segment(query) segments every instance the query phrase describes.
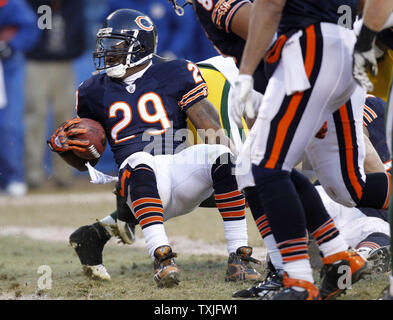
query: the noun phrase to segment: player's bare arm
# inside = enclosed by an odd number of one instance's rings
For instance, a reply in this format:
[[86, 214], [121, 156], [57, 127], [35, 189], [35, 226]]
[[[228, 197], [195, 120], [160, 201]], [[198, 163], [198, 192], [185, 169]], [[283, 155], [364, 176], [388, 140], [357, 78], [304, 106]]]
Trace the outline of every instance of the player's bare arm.
[[380, 157], [371, 142], [369, 138], [369, 133], [366, 127], [363, 128], [364, 134], [364, 140], [365, 144], [366, 154], [364, 162], [364, 167], [365, 173], [370, 173], [385, 172], [385, 168], [383, 163]]
[[220, 119], [218, 114], [214, 106], [206, 98], [201, 100], [196, 103], [191, 107], [187, 109], [186, 113], [188, 117], [197, 130], [203, 130], [204, 136], [200, 138], [204, 139], [205, 143], [214, 144], [222, 144], [229, 147], [233, 153], [237, 153], [235, 148], [231, 141], [224, 131], [220, 124]]
[[250, 18], [249, 30], [240, 68], [240, 73], [252, 75], [257, 67], [262, 58], [267, 51], [277, 29], [286, 0], [256, 0], [253, 5], [253, 9]]
[[363, 22], [366, 26], [372, 30], [376, 31], [380, 31], [383, 27], [388, 18], [391, 14], [393, 10], [393, 1], [379, 0], [366, 0], [365, 3], [363, 13], [364, 14], [363, 18]]
[[253, 5], [250, 3], [246, 3], [239, 8], [234, 15], [232, 19], [231, 26], [231, 30], [237, 35], [245, 40], [247, 39], [249, 23]]

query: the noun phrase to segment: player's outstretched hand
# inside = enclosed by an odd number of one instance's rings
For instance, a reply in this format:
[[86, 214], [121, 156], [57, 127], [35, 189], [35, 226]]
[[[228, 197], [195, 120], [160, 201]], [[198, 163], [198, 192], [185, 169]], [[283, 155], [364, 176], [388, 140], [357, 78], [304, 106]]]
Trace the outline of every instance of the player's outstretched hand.
[[373, 91], [373, 85], [369, 78], [367, 74], [368, 67], [373, 76], [376, 76], [378, 72], [377, 65], [376, 57], [374, 48], [375, 46], [375, 42], [378, 32], [373, 30], [369, 28], [363, 23], [359, 32], [357, 40], [354, 47], [352, 72], [355, 80], [362, 88], [368, 92]]
[[249, 119], [255, 119], [256, 113], [253, 106], [252, 99], [252, 94], [254, 82], [252, 75], [243, 74], [239, 74], [234, 83], [234, 87], [231, 91], [232, 98], [234, 102], [232, 108], [230, 109], [231, 115], [238, 127], [242, 127], [242, 117], [244, 113]]
[[377, 63], [375, 55], [375, 52], [373, 48], [367, 51], [360, 51], [355, 49], [353, 55], [353, 76], [355, 80], [362, 88], [368, 92], [373, 92], [373, 85], [369, 78], [367, 74], [367, 68], [370, 68], [371, 74], [376, 77], [378, 71], [377, 67]]
[[74, 128], [74, 125], [81, 122], [81, 118], [75, 118], [65, 122], [58, 128], [47, 142], [49, 147], [52, 151], [60, 153], [68, 151], [74, 150], [82, 152], [85, 151], [85, 147], [89, 146], [89, 140], [83, 140], [75, 138], [76, 135], [82, 134], [87, 132], [87, 129], [79, 128]]

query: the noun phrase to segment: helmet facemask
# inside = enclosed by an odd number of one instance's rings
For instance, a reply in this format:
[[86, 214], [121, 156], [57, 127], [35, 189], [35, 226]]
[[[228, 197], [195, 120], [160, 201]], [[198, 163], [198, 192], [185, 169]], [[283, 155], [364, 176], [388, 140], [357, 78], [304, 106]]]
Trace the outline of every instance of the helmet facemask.
[[141, 58], [145, 50], [142, 44], [137, 39], [137, 37], [139, 30], [132, 31], [133, 35], [125, 35], [106, 33], [106, 30], [100, 29], [97, 35], [96, 44], [96, 49], [93, 55], [95, 67], [97, 71], [106, 70], [107, 75], [111, 77], [120, 78], [124, 76], [128, 68], [131, 68], [142, 64], [146, 61], [152, 59], [153, 53]]

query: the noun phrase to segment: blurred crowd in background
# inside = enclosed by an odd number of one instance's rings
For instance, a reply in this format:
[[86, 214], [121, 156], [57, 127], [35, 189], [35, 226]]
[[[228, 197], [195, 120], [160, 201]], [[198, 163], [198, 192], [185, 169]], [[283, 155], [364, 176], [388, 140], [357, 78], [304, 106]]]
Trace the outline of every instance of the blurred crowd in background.
[[[167, 0], [0, 0], [0, 195], [22, 196], [30, 190], [37, 189], [50, 185], [56, 188], [71, 188], [75, 175], [81, 175], [62, 161], [60, 157], [50, 152], [46, 145], [46, 141], [54, 130], [64, 121], [75, 116], [75, 93], [77, 86], [94, 72], [92, 53], [95, 48], [95, 37], [105, 18], [112, 12], [121, 8], [130, 8], [138, 10], [151, 17], [158, 29], [158, 54], [165, 57], [183, 58], [197, 62], [218, 54], [207, 39], [190, 6], [185, 7], [185, 16], [178, 17]], [[96, 168], [108, 174], [118, 172], [108, 147]]]

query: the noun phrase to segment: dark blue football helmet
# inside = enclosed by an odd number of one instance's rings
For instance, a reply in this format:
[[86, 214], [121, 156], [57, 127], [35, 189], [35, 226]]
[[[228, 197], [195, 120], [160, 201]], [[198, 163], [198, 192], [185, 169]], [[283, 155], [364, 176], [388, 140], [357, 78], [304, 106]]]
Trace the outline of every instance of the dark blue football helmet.
[[96, 49], [93, 54], [96, 71], [106, 70], [109, 76], [119, 78], [123, 76], [127, 69], [140, 65], [152, 59], [156, 53], [157, 45], [157, 31], [155, 26], [151, 19], [144, 13], [130, 9], [119, 9], [108, 16], [97, 34], [96, 41]]

